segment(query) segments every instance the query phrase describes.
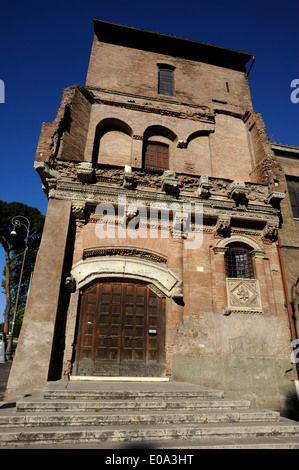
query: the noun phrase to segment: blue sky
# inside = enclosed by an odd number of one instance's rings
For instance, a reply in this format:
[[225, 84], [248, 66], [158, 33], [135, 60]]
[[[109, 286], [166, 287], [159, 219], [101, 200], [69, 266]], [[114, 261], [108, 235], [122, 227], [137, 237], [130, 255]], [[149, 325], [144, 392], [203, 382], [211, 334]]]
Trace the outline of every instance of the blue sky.
[[[291, 89], [290, 84], [293, 79], [299, 79], [299, 34], [298, 29], [299, 7], [298, 0], [257, 0], [245, 1], [241, 0], [185, 1], [171, 0], [153, 0], [146, 2], [131, 0], [121, 1], [83, 0], [2, 0], [0, 10], [0, 78], [5, 84], [5, 103], [0, 103], [0, 199], [10, 202], [17, 201], [36, 207], [45, 215], [48, 201], [41, 188], [40, 179], [32, 168], [42, 122], [53, 122], [60, 103], [63, 88], [77, 83], [84, 87], [93, 35], [93, 19], [95, 18], [256, 54], [256, 59], [249, 77], [254, 109], [262, 114], [268, 134], [273, 141], [299, 146], [299, 104], [292, 103], [290, 99]], [[4, 295], [0, 295], [0, 322], [5, 305]], [[1, 249], [0, 256], [0, 274], [4, 264], [4, 257]]]

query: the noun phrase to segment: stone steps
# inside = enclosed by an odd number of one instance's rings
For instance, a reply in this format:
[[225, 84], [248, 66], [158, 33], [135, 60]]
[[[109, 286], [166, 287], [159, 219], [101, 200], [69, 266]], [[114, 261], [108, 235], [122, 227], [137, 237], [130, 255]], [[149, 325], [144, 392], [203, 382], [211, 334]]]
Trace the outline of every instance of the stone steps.
[[106, 426], [102, 427], [94, 426], [77, 428], [71, 427], [41, 427], [30, 429], [25, 428], [21, 430], [12, 428], [3, 430], [1, 428], [0, 441], [0, 445], [19, 445], [32, 443], [37, 444], [57, 443], [72, 444], [78, 443], [111, 442], [135, 442], [168, 441], [176, 439], [184, 439], [188, 440], [199, 439], [216, 439], [229, 440], [230, 444], [232, 439], [258, 438], [288, 437], [294, 439], [295, 436], [299, 441], [299, 426], [291, 425], [284, 422], [279, 422], [274, 424], [262, 423], [251, 425], [247, 423], [237, 423], [190, 425], [185, 424], [184, 426], [166, 425], [159, 426], [155, 425], [139, 426], [128, 425], [126, 426]]
[[212, 411], [210, 410], [202, 412], [192, 413], [180, 410], [165, 414], [163, 411], [140, 413], [134, 412], [120, 414], [117, 412], [101, 412], [87, 413], [83, 412], [65, 413], [46, 413], [42, 414], [30, 413], [16, 413], [5, 416], [1, 415], [0, 429], [7, 427], [26, 426], [26, 427], [35, 426], [111, 426], [136, 425], [169, 424], [195, 424], [239, 422], [274, 422], [279, 420], [279, 413], [267, 410], [251, 409], [246, 411], [241, 410], [233, 411], [226, 411], [222, 410]]
[[164, 442], [170, 447], [174, 441], [194, 443], [201, 448], [213, 448], [213, 445], [231, 446], [232, 442], [242, 442], [245, 449], [244, 439], [256, 440], [276, 447], [289, 448], [286, 439], [290, 440], [290, 448], [296, 448], [296, 440], [299, 448], [299, 423], [282, 418], [277, 411], [251, 408], [248, 400], [225, 397], [223, 391], [210, 389], [191, 384], [177, 383], [160, 384], [128, 383], [97, 384], [90, 381], [74, 383], [61, 382], [48, 384], [44, 391], [34, 393], [19, 400], [15, 406], [0, 406], [0, 447], [58, 446], [71, 445], [92, 446], [96, 444], [131, 443]]
[[73, 401], [65, 400], [31, 400], [23, 399], [17, 403], [17, 412], [54, 412], [69, 411], [94, 412], [96, 413], [111, 410], [127, 411], [131, 410], [140, 411], [162, 410], [166, 411], [177, 410], [196, 411], [200, 410], [219, 409], [217, 410], [249, 409], [250, 402], [246, 400], [241, 400], [221, 399], [223, 400], [207, 399], [191, 400], [165, 399], [161, 396], [161, 400], [121, 400], [86, 400], [82, 401], [75, 398]]

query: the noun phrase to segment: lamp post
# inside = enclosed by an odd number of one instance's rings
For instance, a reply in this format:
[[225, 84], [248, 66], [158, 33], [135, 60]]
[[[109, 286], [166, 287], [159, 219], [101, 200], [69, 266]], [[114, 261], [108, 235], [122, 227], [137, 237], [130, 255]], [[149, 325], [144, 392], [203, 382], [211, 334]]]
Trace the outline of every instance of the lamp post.
[[19, 226], [23, 225], [27, 230], [26, 234], [25, 247], [23, 255], [22, 264], [19, 281], [13, 317], [12, 325], [9, 333], [8, 344], [6, 354], [7, 359], [12, 359], [12, 355], [13, 335], [16, 316], [18, 307], [19, 297], [22, 280], [24, 266], [26, 254], [28, 247], [28, 242], [30, 226], [30, 221], [25, 217], [20, 215], [12, 218], [13, 230], [11, 231], [11, 235], [16, 235], [17, 233], [15, 229], [18, 225]]

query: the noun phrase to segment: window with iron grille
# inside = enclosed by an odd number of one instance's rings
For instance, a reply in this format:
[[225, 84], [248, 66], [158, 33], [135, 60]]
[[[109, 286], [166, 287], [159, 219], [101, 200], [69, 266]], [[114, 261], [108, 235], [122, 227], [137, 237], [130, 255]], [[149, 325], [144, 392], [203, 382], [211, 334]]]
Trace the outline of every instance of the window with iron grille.
[[242, 243], [234, 243], [230, 244], [225, 254], [225, 260], [226, 276], [230, 278], [255, 278], [252, 256], [251, 257], [252, 248]]
[[287, 179], [287, 183], [288, 191], [291, 203], [293, 215], [293, 218], [299, 219], [299, 178], [294, 178], [287, 176], [286, 179]]
[[159, 65], [158, 64], [159, 69], [158, 76], [158, 93], [161, 94], [171, 96], [175, 95], [174, 94], [174, 68], [168, 65], [163, 64]]

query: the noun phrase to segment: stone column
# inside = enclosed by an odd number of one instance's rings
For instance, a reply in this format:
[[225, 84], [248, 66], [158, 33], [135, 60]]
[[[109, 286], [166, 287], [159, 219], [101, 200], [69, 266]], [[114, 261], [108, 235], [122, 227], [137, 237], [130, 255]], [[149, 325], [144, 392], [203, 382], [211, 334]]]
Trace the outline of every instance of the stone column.
[[42, 388], [47, 381], [49, 369], [57, 311], [65, 253], [71, 213], [71, 201], [50, 199], [49, 201], [43, 233], [32, 280], [22, 327], [18, 345], [10, 373], [6, 394], [6, 400], [16, 399], [35, 389]]

